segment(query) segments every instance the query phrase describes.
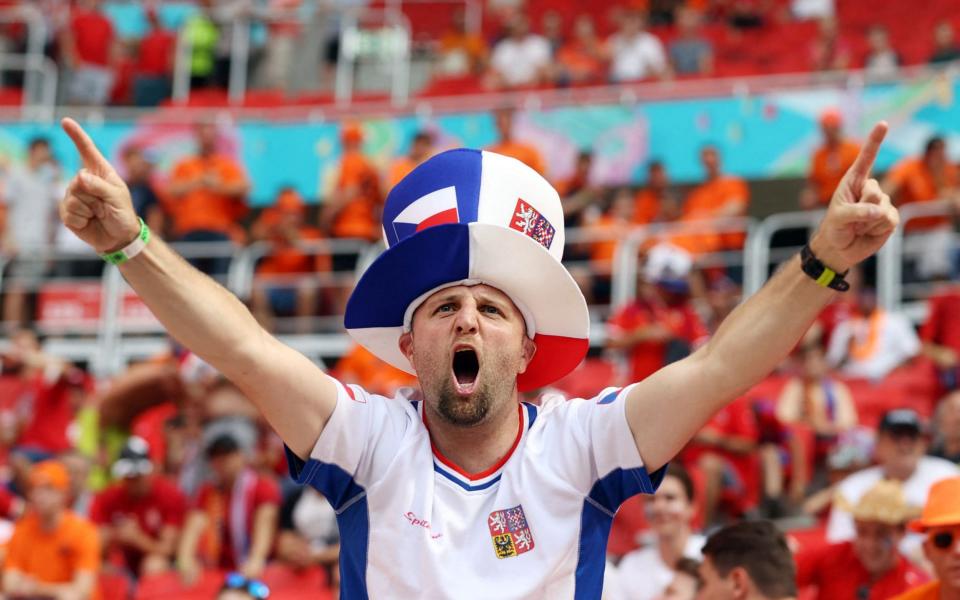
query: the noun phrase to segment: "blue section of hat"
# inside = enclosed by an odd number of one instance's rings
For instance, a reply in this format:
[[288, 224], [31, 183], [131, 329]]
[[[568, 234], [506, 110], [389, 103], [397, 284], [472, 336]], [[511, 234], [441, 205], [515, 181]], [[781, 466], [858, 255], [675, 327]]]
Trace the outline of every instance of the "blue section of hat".
[[383, 213], [383, 223], [389, 247], [392, 247], [415, 232], [417, 225], [405, 223], [395, 225], [396, 218], [410, 205], [435, 192], [451, 187], [455, 189], [460, 224], [477, 221], [482, 165], [482, 154], [479, 150], [465, 149], [455, 149], [443, 152], [427, 160], [416, 168], [391, 190], [386, 200]]
[[397, 327], [403, 325], [404, 313], [411, 302], [427, 291], [447, 283], [469, 278], [469, 229], [466, 225], [453, 224], [432, 227], [404, 240], [380, 256], [362, 276], [348, 302], [345, 318], [345, 328], [350, 329], [377, 327]]

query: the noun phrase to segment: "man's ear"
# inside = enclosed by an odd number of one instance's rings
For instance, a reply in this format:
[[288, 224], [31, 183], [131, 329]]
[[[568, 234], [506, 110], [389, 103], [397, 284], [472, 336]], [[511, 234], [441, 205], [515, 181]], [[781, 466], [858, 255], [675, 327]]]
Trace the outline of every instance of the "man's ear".
[[753, 587], [753, 583], [747, 571], [742, 567], [737, 566], [730, 570], [729, 576], [732, 586], [733, 597], [737, 600], [742, 600], [749, 597]]
[[536, 343], [528, 337], [524, 336], [522, 345], [523, 355], [523, 362], [519, 371], [518, 374], [524, 373], [536, 354], [537, 348]]
[[407, 358], [411, 365], [413, 365], [413, 337], [412, 332], [407, 331], [407, 332], [402, 333], [398, 341], [399, 348], [405, 357]]

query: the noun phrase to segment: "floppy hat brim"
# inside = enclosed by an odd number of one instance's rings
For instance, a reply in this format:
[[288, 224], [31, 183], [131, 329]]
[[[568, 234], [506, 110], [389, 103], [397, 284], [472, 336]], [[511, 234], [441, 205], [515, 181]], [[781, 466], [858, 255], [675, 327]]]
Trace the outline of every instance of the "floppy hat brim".
[[579, 288], [564, 266], [536, 241], [517, 231], [496, 225], [472, 222], [468, 224], [447, 224], [430, 227], [384, 251], [361, 276], [348, 302], [345, 314], [345, 327], [356, 341], [384, 361], [406, 372], [416, 374], [399, 347], [398, 341], [403, 332], [404, 316], [410, 304], [431, 290], [460, 281], [482, 282], [505, 293], [526, 313], [533, 316], [537, 350], [527, 370], [516, 378], [521, 392], [536, 389], [556, 381], [574, 369], [582, 360], [588, 350], [589, 316], [585, 300]]

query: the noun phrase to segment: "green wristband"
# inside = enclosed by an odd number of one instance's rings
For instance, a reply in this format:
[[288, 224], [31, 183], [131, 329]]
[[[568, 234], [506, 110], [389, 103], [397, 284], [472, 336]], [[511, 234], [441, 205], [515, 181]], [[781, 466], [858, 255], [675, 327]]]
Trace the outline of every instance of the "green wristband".
[[129, 244], [125, 247], [117, 251], [100, 255], [102, 259], [107, 262], [114, 265], [120, 265], [133, 258], [140, 253], [149, 241], [151, 236], [149, 228], [141, 217], [140, 220], [140, 231], [138, 236]]

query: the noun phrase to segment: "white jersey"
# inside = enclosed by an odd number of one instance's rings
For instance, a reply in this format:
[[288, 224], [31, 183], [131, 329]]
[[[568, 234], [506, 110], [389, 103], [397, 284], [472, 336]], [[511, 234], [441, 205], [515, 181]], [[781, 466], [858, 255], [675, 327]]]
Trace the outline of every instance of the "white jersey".
[[647, 474], [626, 421], [624, 392], [611, 387], [592, 400], [548, 397], [539, 405], [520, 404], [520, 427], [513, 448], [499, 463], [484, 473], [468, 476], [433, 449], [422, 416], [422, 404], [400, 395], [391, 400], [339, 382], [336, 406], [306, 464], [288, 452], [294, 477], [319, 489], [337, 511], [341, 540], [341, 590], [343, 598], [499, 598], [600, 598], [608, 535], [614, 514], [624, 500], [638, 493], [654, 493], [664, 471]]

